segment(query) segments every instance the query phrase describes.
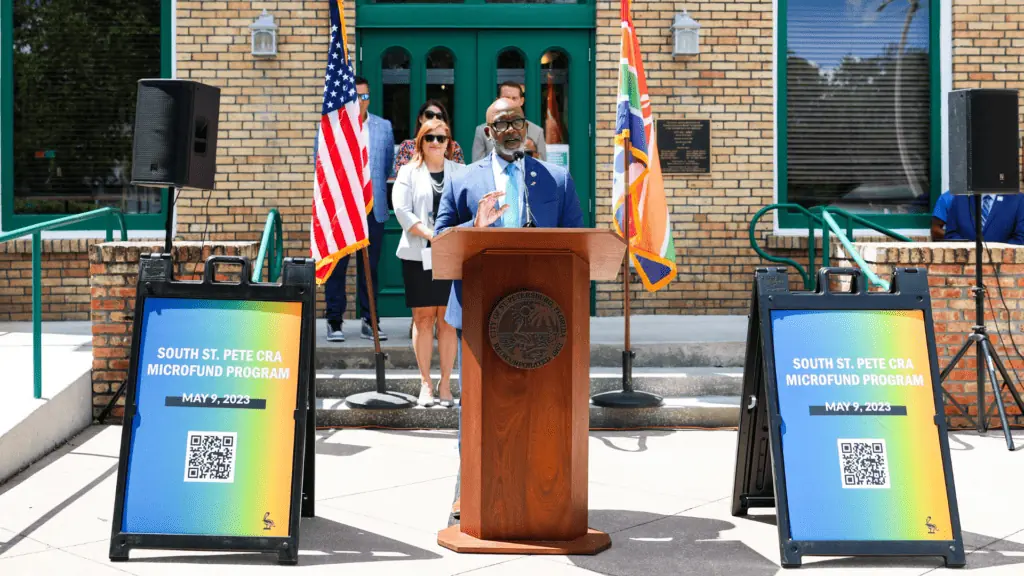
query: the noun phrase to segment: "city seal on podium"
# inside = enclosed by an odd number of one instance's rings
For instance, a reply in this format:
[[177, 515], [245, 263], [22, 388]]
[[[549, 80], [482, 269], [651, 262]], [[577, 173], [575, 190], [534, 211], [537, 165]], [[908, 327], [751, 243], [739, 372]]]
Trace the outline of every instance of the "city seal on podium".
[[493, 349], [502, 360], [516, 368], [529, 370], [542, 367], [558, 356], [565, 344], [567, 337], [567, 320], [558, 304], [549, 297], [537, 291], [521, 290], [507, 295], [500, 299], [491, 311], [488, 321], [488, 334]]

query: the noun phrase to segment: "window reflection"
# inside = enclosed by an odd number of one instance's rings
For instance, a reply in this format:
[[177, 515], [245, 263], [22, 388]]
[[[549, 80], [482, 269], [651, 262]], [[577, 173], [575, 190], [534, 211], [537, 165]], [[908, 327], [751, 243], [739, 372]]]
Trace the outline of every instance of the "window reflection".
[[382, 82], [382, 116], [391, 122], [396, 139], [407, 137], [411, 130], [410, 121], [410, 99], [411, 95], [410, 76], [410, 57], [407, 51], [398, 47], [391, 47], [381, 56]]
[[500, 87], [502, 83], [511, 81], [519, 84], [525, 90], [525, 58], [523, 53], [516, 48], [508, 48], [499, 53], [497, 60], [497, 82], [494, 92], [496, 96], [500, 93]]
[[568, 82], [569, 60], [567, 54], [560, 50], [549, 50], [543, 54], [540, 61], [541, 101], [544, 134], [546, 145], [546, 160], [569, 169], [569, 144], [568, 123], [569, 119], [568, 98]]
[[447, 48], [440, 47], [432, 50], [427, 56], [426, 73], [426, 96], [428, 100], [433, 99], [441, 102], [447, 111], [451, 124], [449, 128], [454, 134], [456, 118], [454, 84], [455, 80], [454, 57], [452, 51]]

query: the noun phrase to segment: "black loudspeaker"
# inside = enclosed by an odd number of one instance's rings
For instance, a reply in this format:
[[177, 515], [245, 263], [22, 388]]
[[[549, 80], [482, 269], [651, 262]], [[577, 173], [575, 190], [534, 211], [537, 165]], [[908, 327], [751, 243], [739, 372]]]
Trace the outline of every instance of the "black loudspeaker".
[[216, 170], [216, 152], [220, 89], [193, 81], [169, 79], [143, 79], [138, 82], [138, 91], [133, 143], [132, 184], [137, 186], [213, 189]]
[[1018, 91], [1005, 89], [967, 89], [954, 91], [948, 95], [949, 123], [949, 191], [953, 194], [993, 193], [1004, 194], [1019, 192], [1019, 138]]

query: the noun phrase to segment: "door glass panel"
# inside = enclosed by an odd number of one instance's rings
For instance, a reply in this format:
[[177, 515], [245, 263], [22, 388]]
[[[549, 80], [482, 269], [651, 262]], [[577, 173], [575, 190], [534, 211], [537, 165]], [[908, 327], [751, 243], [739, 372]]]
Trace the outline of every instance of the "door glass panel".
[[411, 91], [410, 80], [410, 57], [407, 51], [398, 47], [391, 47], [381, 56], [382, 86], [382, 117], [390, 121], [397, 141], [402, 141], [410, 132], [410, 120], [409, 116]]
[[546, 149], [545, 160], [569, 169], [569, 114], [568, 97], [569, 59], [566, 53], [560, 50], [549, 50], [543, 54], [540, 61], [541, 71], [541, 101]]
[[426, 75], [426, 99], [441, 102], [448, 114], [450, 123], [449, 128], [454, 133], [456, 116], [454, 87], [455, 77], [454, 55], [450, 49], [439, 47], [432, 50], [427, 56]]
[[525, 87], [525, 58], [522, 52], [515, 48], [508, 48], [499, 53], [497, 60], [497, 82], [494, 93], [495, 99], [499, 95], [501, 83], [510, 81], [519, 83], [521, 87]]

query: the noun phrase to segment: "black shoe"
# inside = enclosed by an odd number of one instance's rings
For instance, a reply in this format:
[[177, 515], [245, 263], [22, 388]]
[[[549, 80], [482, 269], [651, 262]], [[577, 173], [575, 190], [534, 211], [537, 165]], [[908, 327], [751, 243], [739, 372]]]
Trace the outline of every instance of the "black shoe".
[[327, 340], [331, 342], [345, 342], [345, 337], [343, 332], [341, 323], [333, 323], [328, 320]]
[[[373, 331], [371, 325], [366, 319], [362, 320], [361, 333], [361, 338], [371, 340], [373, 339]], [[386, 341], [388, 338], [386, 334], [381, 330], [378, 323], [378, 334], [380, 341]]]

